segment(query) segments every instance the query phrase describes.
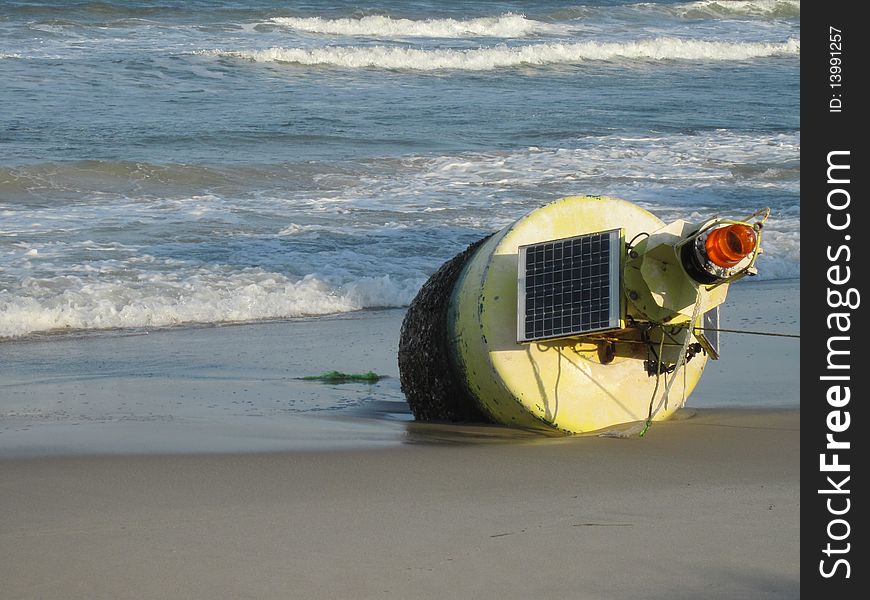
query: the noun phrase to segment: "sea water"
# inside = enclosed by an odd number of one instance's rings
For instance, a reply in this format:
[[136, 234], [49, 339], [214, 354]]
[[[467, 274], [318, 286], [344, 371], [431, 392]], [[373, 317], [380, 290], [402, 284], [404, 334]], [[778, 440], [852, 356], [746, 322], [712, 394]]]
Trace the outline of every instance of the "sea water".
[[772, 208], [758, 265], [761, 279], [799, 278], [799, 110], [800, 2], [788, 0], [705, 0], [690, 2], [428, 2], [318, 3], [269, 0], [53, 1], [0, 1], [0, 340], [56, 332], [280, 319], [407, 305], [428, 276], [471, 242], [562, 195], [609, 194], [635, 202], [662, 218], [745, 217], [763, 206]]

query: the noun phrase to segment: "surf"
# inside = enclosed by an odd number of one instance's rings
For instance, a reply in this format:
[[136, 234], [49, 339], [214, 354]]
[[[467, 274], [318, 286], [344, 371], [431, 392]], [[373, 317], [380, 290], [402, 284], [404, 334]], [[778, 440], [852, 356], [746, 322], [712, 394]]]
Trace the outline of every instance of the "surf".
[[320, 17], [274, 17], [270, 22], [292, 30], [312, 33], [347, 36], [360, 36], [385, 38], [394, 37], [415, 37], [448, 38], [481, 37], [512, 38], [563, 31], [562, 27], [527, 18], [520, 14], [506, 13], [495, 17], [482, 17], [467, 19], [434, 19], [416, 20], [377, 15], [354, 18], [329, 19]]
[[323, 48], [291, 48], [277, 47], [265, 49], [237, 50], [200, 50], [201, 55], [240, 59], [258, 63], [282, 63], [306, 66], [326, 66], [353, 69], [369, 68], [406, 71], [484, 71], [527, 66], [570, 65], [602, 61], [656, 62], [671, 61], [738, 61], [777, 56], [798, 56], [800, 52], [800, 40], [794, 39], [777, 43], [747, 42], [718, 42], [662, 37], [652, 39], [627, 42], [542, 43], [517, 46], [502, 45], [472, 49], [428, 49], [385, 46], [330, 46]]

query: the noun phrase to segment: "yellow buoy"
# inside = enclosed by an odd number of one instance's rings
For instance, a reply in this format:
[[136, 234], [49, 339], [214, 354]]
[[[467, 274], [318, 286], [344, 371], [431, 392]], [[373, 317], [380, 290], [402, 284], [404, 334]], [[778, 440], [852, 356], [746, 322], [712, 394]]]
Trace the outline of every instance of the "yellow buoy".
[[577, 433], [597, 431], [619, 424], [666, 419], [684, 404], [700, 378], [708, 358], [717, 356], [718, 349], [710, 323], [732, 280], [754, 272], [754, 261], [759, 251], [760, 223], [714, 219], [696, 225], [683, 221], [667, 224], [635, 204], [611, 197], [583, 196], [564, 198], [533, 211], [451, 260], [429, 281], [410, 308], [401, 334], [399, 359], [403, 388], [413, 411], [419, 419], [475, 420], [481, 418], [512, 426]]

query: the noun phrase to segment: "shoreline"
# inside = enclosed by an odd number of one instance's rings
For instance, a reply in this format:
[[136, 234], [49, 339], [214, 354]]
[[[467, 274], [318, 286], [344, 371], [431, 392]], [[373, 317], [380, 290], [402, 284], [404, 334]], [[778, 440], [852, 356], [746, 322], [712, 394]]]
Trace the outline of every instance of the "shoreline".
[[[0, 337], [0, 347], [5, 344], [22, 344], [81, 339], [119, 336], [123, 337], [156, 334], [168, 332], [230, 327], [250, 327], [344, 319], [361, 319], [371, 315], [393, 311], [406, 311], [407, 307], [382, 306], [384, 307], [370, 307], [352, 311], [284, 318], [269, 318], [241, 321], [203, 322], [186, 322], [165, 326], [94, 329], [57, 329], [30, 333], [22, 336]], [[754, 282], [739, 281], [732, 285], [732, 290], [737, 286], [753, 285], [760, 286], [793, 286], [800, 287], [800, 277], [792, 277], [777, 279], [761, 280]]]
[[[207, 453], [375, 448], [402, 444], [411, 415], [400, 388], [396, 351], [404, 309], [387, 309], [311, 319], [237, 325], [168, 328], [151, 333], [98, 334], [0, 344], [5, 355], [0, 370], [4, 396], [0, 405], [0, 457], [25, 455]], [[736, 408], [799, 408], [799, 339], [723, 334], [721, 360], [708, 362], [698, 386], [686, 404], [689, 409]], [[798, 281], [761, 281], [732, 288], [721, 319], [723, 327], [796, 333], [799, 314]], [[321, 383], [299, 379], [332, 370], [354, 373], [376, 372], [387, 377], [375, 383]]]

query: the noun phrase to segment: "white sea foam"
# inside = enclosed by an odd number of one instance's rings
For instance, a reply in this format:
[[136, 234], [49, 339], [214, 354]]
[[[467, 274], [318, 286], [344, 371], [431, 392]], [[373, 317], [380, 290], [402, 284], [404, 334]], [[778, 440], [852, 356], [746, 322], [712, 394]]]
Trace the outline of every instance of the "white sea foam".
[[[408, 198], [420, 196], [426, 189], [475, 188], [521, 191], [571, 187], [624, 193], [628, 187], [661, 196], [661, 190], [701, 188], [717, 185], [729, 187], [774, 188], [796, 195], [799, 191], [800, 133], [746, 133], [727, 130], [714, 130], [691, 135], [679, 134], [634, 137], [615, 135], [585, 137], [558, 149], [533, 147], [511, 152], [470, 153], [406, 160], [407, 171], [400, 179], [402, 188], [388, 191], [365, 189], [368, 195], [393, 195]], [[369, 179], [362, 177], [363, 186]]]
[[22, 336], [35, 332], [62, 330], [157, 327], [189, 323], [231, 322], [308, 316], [347, 312], [373, 307], [403, 306], [408, 304], [422, 283], [419, 279], [400, 281], [387, 276], [361, 278], [339, 285], [330, 284], [315, 277], [294, 281], [275, 273], [252, 269], [245, 272], [229, 274], [205, 270], [200, 274], [179, 278], [166, 274], [142, 275], [134, 280], [69, 276], [42, 280], [26, 279], [21, 283], [22, 293], [0, 292], [0, 338]]
[[423, 37], [440, 38], [488, 37], [513, 38], [564, 31], [563, 27], [530, 19], [520, 14], [507, 13], [496, 17], [482, 17], [462, 20], [456, 19], [437, 19], [415, 20], [376, 15], [354, 18], [327, 19], [319, 17], [278, 17], [270, 19], [271, 22], [297, 31], [335, 35], [383, 38]]
[[663, 37], [653, 39], [619, 43], [615, 42], [545, 43], [512, 47], [503, 45], [473, 49], [425, 49], [377, 46], [373, 47], [336, 46], [315, 49], [295, 48], [273, 48], [257, 50], [222, 50], [200, 51], [201, 54], [245, 59], [256, 62], [277, 62], [304, 65], [326, 65], [347, 68], [373, 68], [422, 71], [451, 70], [485, 71], [501, 68], [555, 64], [575, 64], [591, 61], [637, 60], [646, 61], [684, 60], [695, 61], [735, 61], [774, 56], [800, 55], [800, 40], [793, 39], [780, 43], [741, 43], [692, 40]]
[[784, 279], [800, 277], [800, 230], [799, 215], [795, 216], [782, 215], [784, 216], [770, 218], [765, 224], [762, 236], [762, 246], [764, 251], [760, 256], [758, 262], [759, 275], [761, 279]]

